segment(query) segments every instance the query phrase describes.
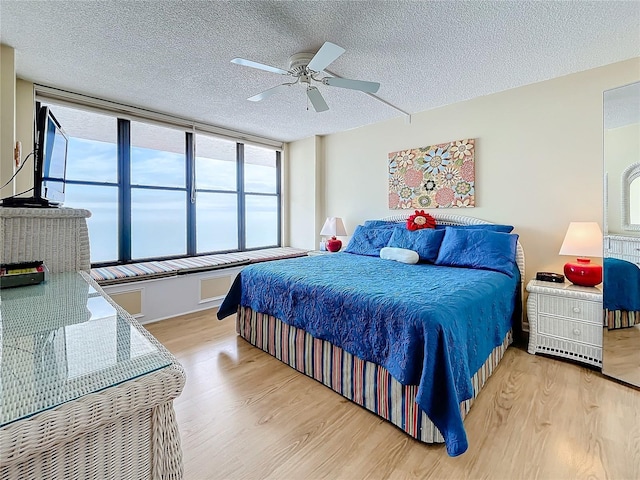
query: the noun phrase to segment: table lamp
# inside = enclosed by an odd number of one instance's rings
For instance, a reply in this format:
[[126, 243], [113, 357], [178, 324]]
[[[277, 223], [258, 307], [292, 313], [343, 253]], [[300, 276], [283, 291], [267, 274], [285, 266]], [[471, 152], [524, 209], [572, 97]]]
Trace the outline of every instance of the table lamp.
[[341, 240], [337, 239], [336, 236], [346, 236], [347, 234], [343, 221], [340, 217], [328, 217], [325, 222], [319, 235], [332, 237], [327, 242], [327, 249], [331, 252], [338, 252], [342, 246]]
[[559, 253], [561, 255], [566, 255], [577, 256], [577, 262], [569, 262], [564, 265], [564, 273], [567, 279], [576, 285], [592, 287], [602, 282], [602, 265], [592, 264], [589, 259], [584, 257], [602, 257], [603, 250], [602, 232], [596, 222], [571, 222], [568, 229]]

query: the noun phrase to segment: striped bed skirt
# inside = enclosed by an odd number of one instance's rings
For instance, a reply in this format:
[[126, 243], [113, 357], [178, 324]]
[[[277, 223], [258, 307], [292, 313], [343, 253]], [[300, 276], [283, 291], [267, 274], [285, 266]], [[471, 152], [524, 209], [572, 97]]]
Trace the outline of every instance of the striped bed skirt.
[[614, 329], [632, 327], [640, 323], [640, 311], [616, 310], [610, 310], [606, 309], [605, 312], [606, 324], [609, 329]]
[[[442, 435], [428, 417], [416, 403], [417, 385], [403, 385], [393, 378], [385, 368], [374, 363], [363, 360], [326, 341], [315, 338], [303, 330], [289, 325], [272, 316], [254, 311], [248, 307], [239, 306], [236, 322], [237, 332], [245, 340], [302, 373], [320, 382], [346, 398], [387, 420], [414, 438], [425, 443], [445, 443]], [[461, 415], [464, 420], [478, 394], [512, 342], [512, 332], [508, 331], [501, 345], [493, 350], [485, 362], [472, 378], [474, 397], [460, 404]]]

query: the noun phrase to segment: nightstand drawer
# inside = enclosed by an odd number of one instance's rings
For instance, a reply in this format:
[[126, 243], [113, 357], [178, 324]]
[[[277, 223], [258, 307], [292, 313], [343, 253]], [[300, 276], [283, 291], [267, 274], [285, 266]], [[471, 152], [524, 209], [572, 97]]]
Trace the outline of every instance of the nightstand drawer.
[[598, 346], [602, 345], [602, 333], [603, 327], [592, 323], [588, 323], [555, 317], [551, 317], [540, 315], [538, 321], [538, 330], [540, 333]]
[[603, 305], [599, 302], [592, 302], [579, 299], [559, 297], [550, 295], [540, 294], [538, 297], [538, 309], [541, 314], [548, 314], [583, 320], [598, 324], [603, 324]]

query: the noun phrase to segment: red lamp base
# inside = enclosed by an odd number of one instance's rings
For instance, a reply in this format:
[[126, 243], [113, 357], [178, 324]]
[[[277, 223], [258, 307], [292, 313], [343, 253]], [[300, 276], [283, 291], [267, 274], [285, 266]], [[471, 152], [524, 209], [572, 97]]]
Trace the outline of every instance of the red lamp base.
[[341, 249], [342, 245], [342, 242], [334, 236], [326, 242], [327, 248], [328, 251], [333, 252], [337, 252]]
[[569, 262], [564, 265], [564, 273], [567, 279], [576, 285], [591, 287], [595, 286], [602, 282], [602, 266], [595, 264], [591, 264], [589, 259], [578, 258], [576, 263]]

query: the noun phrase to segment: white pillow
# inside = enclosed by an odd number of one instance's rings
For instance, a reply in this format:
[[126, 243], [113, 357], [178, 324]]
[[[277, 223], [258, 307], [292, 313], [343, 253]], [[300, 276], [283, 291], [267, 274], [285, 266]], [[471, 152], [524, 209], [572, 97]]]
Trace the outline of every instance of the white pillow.
[[407, 249], [394, 247], [383, 247], [380, 252], [380, 258], [389, 260], [393, 260], [399, 262], [409, 264], [414, 264], [418, 263], [419, 259], [419, 254], [415, 251]]

